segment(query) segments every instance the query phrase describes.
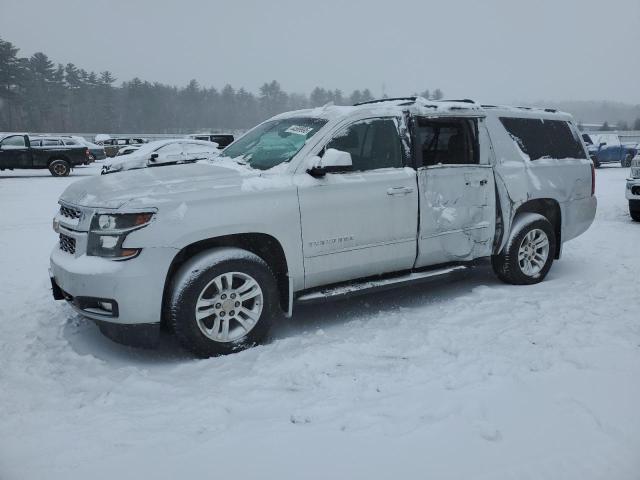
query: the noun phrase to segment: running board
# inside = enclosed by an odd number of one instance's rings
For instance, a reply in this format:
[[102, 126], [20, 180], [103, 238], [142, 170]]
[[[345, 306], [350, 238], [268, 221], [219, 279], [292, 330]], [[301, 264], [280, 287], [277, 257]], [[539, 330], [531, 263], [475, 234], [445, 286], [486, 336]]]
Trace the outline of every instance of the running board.
[[300, 304], [313, 303], [327, 300], [331, 300], [349, 296], [363, 294], [378, 290], [383, 290], [420, 282], [431, 281], [458, 274], [468, 270], [467, 266], [460, 265], [455, 266], [425, 271], [413, 272], [398, 276], [380, 279], [369, 280], [357, 283], [342, 284], [337, 286], [327, 287], [316, 290], [309, 291], [297, 297], [296, 303]]

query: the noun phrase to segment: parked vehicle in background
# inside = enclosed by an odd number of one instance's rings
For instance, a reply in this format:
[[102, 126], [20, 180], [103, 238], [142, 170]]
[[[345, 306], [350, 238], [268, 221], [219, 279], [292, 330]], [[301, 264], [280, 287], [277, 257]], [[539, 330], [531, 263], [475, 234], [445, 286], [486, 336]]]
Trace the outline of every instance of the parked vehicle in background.
[[587, 146], [589, 154], [597, 169], [603, 164], [620, 163], [622, 167], [629, 168], [632, 159], [638, 152], [638, 145], [635, 143], [622, 143], [617, 134], [585, 134], [581, 135]]
[[147, 143], [145, 139], [141, 138], [111, 138], [103, 140], [102, 144], [104, 147], [107, 157], [112, 157], [116, 156], [120, 148], [124, 146], [135, 145], [141, 145]]
[[120, 148], [117, 153], [116, 157], [120, 156], [127, 155], [136, 151], [145, 144], [135, 144], [133, 145], [128, 145]]
[[640, 153], [633, 158], [630, 170], [630, 178], [627, 179], [626, 186], [626, 198], [628, 199], [629, 211], [631, 217], [635, 222], [640, 222]]
[[283, 312], [290, 317], [294, 303], [310, 302], [421, 281], [442, 279], [467, 269], [481, 259], [490, 259], [497, 276], [507, 283], [523, 285], [542, 282], [566, 242], [587, 230], [594, 218], [596, 206], [594, 169], [570, 116], [553, 110], [483, 106], [469, 101], [434, 102], [412, 97], [371, 102], [351, 107], [327, 107], [280, 114], [264, 122], [227, 147], [215, 161], [145, 169], [73, 182], [60, 197], [60, 211], [53, 221], [60, 240], [50, 255], [54, 299], [66, 299], [79, 313], [96, 321], [106, 335], [124, 343], [155, 342], [162, 319], [167, 321], [184, 347], [202, 357], [239, 351], [261, 341]]
[[208, 141], [212, 142], [217, 143], [220, 149], [224, 149], [234, 141], [234, 135], [228, 134], [221, 134], [206, 133], [202, 134], [191, 134], [186, 137], [188, 138], [196, 140]]
[[28, 134], [8, 134], [0, 139], [0, 170], [11, 169], [48, 169], [53, 176], [68, 176], [74, 166], [86, 164], [89, 160], [89, 151], [87, 147], [81, 146], [65, 146], [59, 141], [35, 138], [33, 146]]
[[90, 161], [103, 160], [106, 158], [106, 155], [104, 147], [95, 143], [89, 141], [82, 137], [78, 136], [62, 136], [65, 145], [72, 145], [76, 143], [80, 145], [83, 145], [89, 148], [90, 156]]
[[100, 146], [87, 141], [81, 137], [73, 136], [30, 136], [31, 146], [74, 146], [79, 147], [83, 146], [89, 148], [89, 156], [84, 165], [88, 165], [98, 159], [102, 159], [106, 158], [104, 148]]
[[189, 162], [200, 160], [212, 160], [220, 154], [216, 144], [208, 141], [203, 141], [179, 139], [171, 139], [150, 142], [141, 146], [129, 154], [125, 155], [120, 155], [104, 163], [102, 170], [102, 174], [113, 173], [127, 170]]

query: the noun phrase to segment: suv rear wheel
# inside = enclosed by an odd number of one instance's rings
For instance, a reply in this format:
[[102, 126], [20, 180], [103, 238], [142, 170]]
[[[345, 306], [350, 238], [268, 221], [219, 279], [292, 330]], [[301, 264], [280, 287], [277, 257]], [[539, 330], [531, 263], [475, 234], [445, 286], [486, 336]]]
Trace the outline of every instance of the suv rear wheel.
[[273, 274], [263, 259], [248, 251], [236, 248], [217, 248], [199, 254], [186, 262], [174, 277], [170, 307], [170, 324], [182, 346], [203, 358], [240, 351], [255, 345], [264, 339], [279, 310], [277, 285]]
[[540, 214], [525, 213], [514, 222], [514, 232], [508, 243], [501, 254], [492, 257], [492, 266], [499, 278], [507, 283], [522, 285], [539, 283], [545, 278], [553, 262], [556, 251], [556, 242], [553, 228], [549, 220]]
[[49, 165], [49, 169], [51, 174], [56, 177], [61, 177], [68, 176], [71, 170], [70, 165], [66, 160], [60, 159], [54, 159]]
[[632, 210], [630, 205], [629, 210], [629, 212], [631, 217], [633, 221], [640, 222], [640, 210]]

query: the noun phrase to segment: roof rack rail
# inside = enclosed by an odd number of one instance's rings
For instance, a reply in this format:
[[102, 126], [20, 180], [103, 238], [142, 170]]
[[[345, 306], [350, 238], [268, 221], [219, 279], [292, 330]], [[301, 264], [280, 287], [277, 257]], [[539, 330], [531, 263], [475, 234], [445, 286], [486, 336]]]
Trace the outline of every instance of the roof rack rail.
[[354, 104], [353, 106], [358, 106], [362, 105], [378, 103], [394, 101], [406, 101], [415, 102], [418, 97], [412, 96], [410, 97], [400, 97], [390, 98], [376, 99], [368, 101], [360, 102]]
[[440, 100], [434, 100], [432, 101], [447, 102], [452, 102], [469, 103], [473, 104], [477, 103], [473, 100], [471, 99], [444, 99]]

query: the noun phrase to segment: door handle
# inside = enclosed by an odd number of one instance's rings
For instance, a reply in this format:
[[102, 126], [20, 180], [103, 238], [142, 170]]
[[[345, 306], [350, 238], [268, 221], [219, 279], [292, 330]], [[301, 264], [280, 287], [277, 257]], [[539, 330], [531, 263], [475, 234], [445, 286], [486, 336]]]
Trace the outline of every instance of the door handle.
[[467, 181], [465, 182], [465, 186], [472, 186], [476, 187], [479, 186], [483, 186], [487, 184], [488, 182], [488, 180], [487, 179], [483, 179], [479, 181], [477, 185], [473, 184], [471, 183], [473, 182]]
[[387, 189], [387, 195], [406, 195], [413, 192], [413, 188], [407, 187], [392, 187]]

